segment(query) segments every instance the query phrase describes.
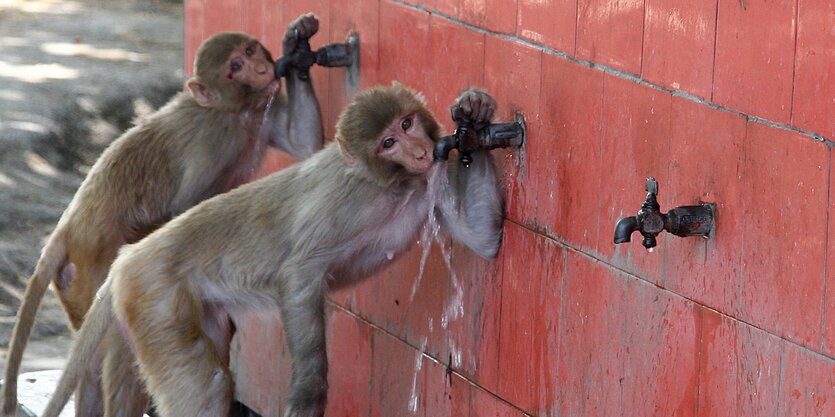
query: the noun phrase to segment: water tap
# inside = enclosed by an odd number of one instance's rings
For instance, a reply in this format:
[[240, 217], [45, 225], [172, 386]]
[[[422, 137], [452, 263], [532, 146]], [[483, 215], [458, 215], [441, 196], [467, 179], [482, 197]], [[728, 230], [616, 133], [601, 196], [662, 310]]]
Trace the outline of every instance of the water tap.
[[435, 161], [447, 160], [451, 149], [458, 149], [461, 163], [467, 168], [472, 162], [471, 152], [482, 149], [487, 150], [512, 146], [519, 147], [524, 143], [525, 133], [524, 119], [522, 115], [517, 114], [516, 121], [512, 122], [496, 124], [489, 124], [476, 131], [471, 120], [466, 117], [454, 119], [456, 123], [456, 131], [451, 135], [445, 136], [439, 139], [434, 148], [433, 157]]
[[298, 70], [298, 75], [301, 80], [309, 80], [309, 70], [312, 65], [316, 64], [327, 67], [349, 66], [356, 62], [357, 58], [359, 43], [359, 39], [357, 34], [351, 34], [347, 42], [343, 43], [330, 44], [322, 47], [315, 51], [312, 51], [308, 38], [298, 39], [296, 48], [293, 52], [284, 55], [275, 62], [275, 78], [279, 78], [287, 75], [289, 69], [294, 68]]
[[631, 241], [631, 234], [636, 230], [640, 232], [643, 237], [642, 243], [645, 248], [652, 249], [657, 245], [656, 236], [665, 230], [679, 237], [695, 236], [702, 236], [708, 238], [713, 236], [715, 221], [714, 215], [716, 206], [712, 203], [704, 203], [692, 206], [680, 206], [672, 209], [666, 214], [662, 214], [656, 197], [658, 192], [658, 182], [651, 177], [646, 180], [647, 197], [636, 216], [627, 217], [618, 221], [615, 228], [614, 244], [619, 244]]

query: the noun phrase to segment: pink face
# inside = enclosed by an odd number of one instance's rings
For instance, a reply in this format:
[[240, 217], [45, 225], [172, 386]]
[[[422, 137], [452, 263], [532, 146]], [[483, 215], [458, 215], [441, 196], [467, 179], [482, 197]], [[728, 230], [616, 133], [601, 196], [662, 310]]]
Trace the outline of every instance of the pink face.
[[231, 53], [227, 63], [227, 79], [233, 79], [242, 84], [250, 86], [253, 92], [262, 92], [270, 94], [275, 93], [280, 85], [274, 77], [274, 65], [268, 58], [268, 54], [260, 43], [256, 40], [245, 42]]
[[417, 114], [408, 114], [395, 121], [389, 128], [384, 131], [378, 142], [376, 152], [382, 158], [400, 164], [413, 174], [426, 174], [433, 163], [433, 152], [434, 142], [430, 139]]

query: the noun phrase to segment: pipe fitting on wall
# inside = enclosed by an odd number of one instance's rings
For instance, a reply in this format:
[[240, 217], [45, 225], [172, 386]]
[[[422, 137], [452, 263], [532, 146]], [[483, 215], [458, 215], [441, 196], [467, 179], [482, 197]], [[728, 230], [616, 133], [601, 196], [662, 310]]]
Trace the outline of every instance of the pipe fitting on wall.
[[434, 148], [433, 157], [436, 161], [447, 160], [452, 149], [457, 149], [460, 154], [460, 161], [466, 168], [472, 163], [471, 153], [478, 150], [488, 150], [509, 147], [518, 147], [523, 146], [526, 132], [524, 118], [521, 114], [516, 114], [516, 121], [506, 123], [492, 124], [487, 125], [476, 131], [468, 118], [455, 119], [457, 127], [452, 135], [445, 136], [439, 139]]
[[275, 78], [286, 77], [291, 68], [296, 69], [300, 79], [306, 80], [310, 79], [309, 71], [310, 67], [315, 64], [327, 67], [352, 67], [358, 62], [359, 38], [356, 33], [350, 35], [345, 43], [338, 43], [326, 45], [315, 51], [312, 50], [308, 38], [299, 39], [296, 48], [290, 53], [283, 56], [275, 62]]
[[695, 236], [701, 236], [705, 238], [713, 237], [715, 226], [715, 213], [716, 205], [712, 203], [700, 203], [700, 205], [686, 206], [681, 206], [671, 209], [667, 214], [662, 214], [656, 197], [658, 192], [658, 182], [650, 176], [646, 182], [647, 197], [636, 216], [627, 217], [618, 221], [615, 227], [614, 240], [615, 244], [630, 242], [632, 232], [639, 231], [643, 237], [642, 245], [649, 250], [657, 245], [656, 236], [665, 230], [679, 237]]

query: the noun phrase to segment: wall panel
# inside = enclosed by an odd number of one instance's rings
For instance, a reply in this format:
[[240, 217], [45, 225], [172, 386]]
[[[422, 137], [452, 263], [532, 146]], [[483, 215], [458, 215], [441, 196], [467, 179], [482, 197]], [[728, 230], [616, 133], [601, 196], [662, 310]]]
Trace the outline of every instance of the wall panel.
[[[254, 31], [275, 51], [288, 22], [303, 12], [314, 11], [323, 23], [312, 45], [343, 41], [351, 30], [361, 33], [360, 87], [399, 81], [420, 90], [448, 134], [454, 127], [447, 110], [460, 91], [470, 86], [485, 88], [499, 101], [497, 121], [506, 121], [524, 114], [529, 134], [524, 149], [493, 151], [507, 205], [504, 238], [497, 260], [482, 260], [463, 245], [447, 240], [433, 246], [422, 265], [423, 248], [418, 245], [389, 268], [355, 286], [332, 293], [329, 304], [330, 401], [327, 416], [687, 416], [823, 417], [835, 414], [835, 281], [832, 277], [833, 185], [831, 174], [835, 97], [832, 5], [812, 0], [761, 0], [499, 1], [487, 0], [362, 1], [190, 0], [186, 2], [186, 69], [201, 39], [221, 29]], [[280, 416], [291, 370], [278, 318], [255, 311], [241, 311], [233, 358], [239, 398], [266, 416]], [[640, 210], [649, 175], [659, 180], [661, 210], [708, 201], [717, 204], [715, 237], [682, 239], [664, 232], [652, 253], [640, 246], [640, 234], [621, 246], [612, 243], [615, 222]], [[351, 98], [343, 69], [315, 68], [314, 75], [330, 138], [338, 115]], [[264, 174], [294, 162], [275, 153], [271, 155]]]

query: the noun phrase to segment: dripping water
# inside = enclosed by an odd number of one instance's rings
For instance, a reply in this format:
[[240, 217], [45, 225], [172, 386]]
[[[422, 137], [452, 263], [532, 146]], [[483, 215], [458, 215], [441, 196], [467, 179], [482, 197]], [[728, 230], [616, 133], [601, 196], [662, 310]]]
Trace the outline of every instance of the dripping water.
[[270, 117], [269, 118], [271, 108], [274, 102], [276, 97], [275, 93], [270, 94], [269, 98], [265, 106], [264, 112], [262, 118], [262, 122], [260, 128], [260, 136], [264, 135], [264, 127], [267, 123], [269, 121]]
[[255, 155], [259, 156], [255, 159], [259, 162], [254, 164], [250, 167], [250, 178], [254, 179], [256, 174], [261, 168], [261, 164], [265, 149], [269, 140], [269, 125], [271, 121], [270, 111], [276, 97], [275, 93], [269, 95], [269, 98], [264, 108], [256, 139]]
[[418, 377], [422, 369], [423, 357], [428, 343], [428, 339], [425, 335], [420, 344], [420, 349], [416, 352], [415, 369], [413, 376], [412, 386], [410, 398], [408, 406], [412, 415], [416, 415], [419, 409], [420, 395], [422, 388], [418, 384]]
[[422, 247], [422, 251], [418, 275], [413, 286], [410, 300], [413, 300], [422, 280], [424, 274], [426, 262], [431, 248], [432, 241], [438, 240], [438, 236], [440, 231], [440, 224], [437, 218], [435, 209], [439, 204], [441, 198], [442, 190], [448, 186], [448, 178], [446, 174], [446, 162], [442, 163], [436, 163], [431, 167], [428, 175], [427, 196], [429, 210], [427, 220], [423, 226], [418, 244]]
[[259, 151], [268, 142], [269, 128], [266, 126], [269, 126], [271, 119], [271, 108], [276, 98], [276, 94], [271, 94], [264, 108], [262, 118], [260, 123], [258, 136], [259, 142]]
[[429, 204], [428, 216], [421, 232], [419, 244], [422, 248], [419, 272], [412, 289], [411, 300], [413, 300], [425, 272], [425, 267], [431, 247], [433, 241], [437, 242], [450, 275], [450, 279], [454, 290], [452, 298], [445, 308], [441, 320], [441, 327], [446, 329], [450, 320], [455, 320], [463, 316], [463, 290], [460, 285], [457, 276], [451, 263], [451, 249], [444, 238], [440, 236], [440, 224], [435, 207], [445, 207], [451, 209], [457, 206], [455, 193], [450, 192], [449, 180], [445, 162], [434, 164], [431, 168], [428, 176], [427, 197]]

